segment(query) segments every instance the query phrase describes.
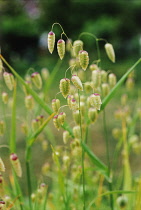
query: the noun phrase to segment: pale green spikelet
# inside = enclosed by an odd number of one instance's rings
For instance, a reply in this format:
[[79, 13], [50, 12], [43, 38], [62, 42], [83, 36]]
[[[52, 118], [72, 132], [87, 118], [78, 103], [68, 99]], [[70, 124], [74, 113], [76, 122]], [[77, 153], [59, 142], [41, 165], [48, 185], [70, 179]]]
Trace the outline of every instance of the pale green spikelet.
[[64, 131], [63, 134], [63, 140], [64, 144], [67, 144], [70, 137], [70, 135], [68, 131]]
[[93, 123], [97, 120], [98, 115], [97, 110], [96, 108], [89, 108], [88, 112], [88, 116], [92, 124]]
[[86, 70], [89, 63], [89, 59], [88, 52], [83, 50], [82, 50], [80, 51], [79, 52], [79, 59], [80, 65], [84, 71], [85, 70]]
[[62, 79], [60, 80], [60, 84], [59, 89], [60, 87], [60, 92], [61, 92], [64, 98], [65, 98], [69, 95], [70, 89], [70, 80], [67, 78]]
[[9, 90], [13, 90], [14, 86], [14, 77], [11, 73], [5, 72], [4, 71], [3, 75], [5, 83]]
[[80, 40], [75, 40], [73, 43], [73, 53], [75, 57], [78, 56], [79, 51], [83, 50], [83, 42]]
[[2, 94], [2, 100], [4, 104], [7, 104], [8, 102], [8, 93], [4, 92]]
[[58, 113], [58, 111], [60, 107], [60, 100], [58, 99], [53, 99], [52, 102], [52, 108], [55, 113]]
[[18, 157], [17, 154], [13, 153], [10, 155], [10, 160], [13, 167], [17, 175], [17, 176], [21, 177], [22, 175], [22, 170], [20, 162]]
[[103, 97], [107, 96], [110, 90], [109, 84], [108, 83], [104, 83], [101, 85], [102, 91], [102, 93]]
[[58, 40], [57, 44], [57, 48], [58, 54], [61, 60], [62, 60], [65, 54], [65, 41], [63, 39], [59, 39], [61, 40]]
[[42, 79], [39, 73], [38, 72], [34, 72], [31, 76], [32, 81], [35, 86], [39, 89], [43, 88], [42, 87]]
[[101, 104], [102, 104], [100, 96], [98, 93], [95, 93], [91, 95], [90, 98], [90, 102], [91, 106], [92, 106], [98, 110], [100, 110]]
[[116, 75], [112, 73], [108, 75], [108, 81], [111, 89], [112, 88], [116, 85]]
[[53, 118], [53, 123], [55, 127], [59, 130], [61, 125], [60, 121], [58, 117], [58, 115], [55, 115]]
[[47, 44], [48, 42], [48, 49], [51, 54], [52, 54], [53, 50], [54, 50], [55, 40], [55, 33], [51, 31], [48, 33]]
[[77, 75], [73, 75], [71, 79], [71, 80], [77, 89], [81, 90], [82, 91], [83, 91], [83, 87], [82, 83], [80, 79]]
[[66, 113], [65, 112], [61, 112], [60, 114], [59, 112], [58, 119], [59, 120], [61, 125], [63, 125], [65, 121], [66, 115]]
[[114, 49], [112, 45], [113, 44], [107, 43], [106, 42], [105, 47], [106, 53], [109, 59], [114, 63], [115, 61], [115, 54]]
[[32, 110], [34, 107], [34, 100], [32, 96], [33, 95], [27, 95], [25, 98], [25, 107], [30, 110]]

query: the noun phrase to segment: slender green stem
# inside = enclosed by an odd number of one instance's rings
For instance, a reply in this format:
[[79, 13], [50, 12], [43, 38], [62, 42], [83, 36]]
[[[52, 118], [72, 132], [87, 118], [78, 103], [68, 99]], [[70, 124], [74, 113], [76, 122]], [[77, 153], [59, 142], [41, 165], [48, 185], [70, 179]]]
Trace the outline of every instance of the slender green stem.
[[[82, 155], [81, 159], [82, 163], [81, 161], [82, 167], [82, 178], [83, 192], [83, 210], [87, 209], [86, 208], [86, 204], [85, 197], [86, 199], [85, 184], [85, 169], [84, 160], [85, 152], [82, 146]], [[83, 140], [82, 131], [82, 125], [81, 118], [80, 103], [80, 94], [78, 89], [79, 103], [79, 113], [80, 125], [81, 139], [81, 147], [82, 145]]]
[[32, 190], [31, 183], [31, 179], [30, 170], [29, 161], [26, 161], [26, 171], [27, 177], [28, 191], [28, 198], [29, 202], [30, 210], [32, 210], [32, 205], [31, 196]]
[[17, 177], [17, 174], [16, 176], [14, 169], [13, 171], [14, 180], [15, 184], [15, 187], [17, 195], [20, 205], [20, 209], [23, 210], [24, 210], [23, 207], [23, 198], [21, 190]]
[[10, 141], [9, 145], [10, 147], [10, 151], [11, 153], [15, 153], [16, 151], [16, 91], [17, 93], [16, 88], [17, 90], [16, 85], [16, 80], [14, 86], [13, 98], [12, 111], [11, 126], [11, 130]]
[[[106, 115], [105, 110], [104, 108], [103, 115], [103, 123], [105, 136], [106, 146], [106, 154], [107, 158], [108, 170], [108, 175], [110, 178], [111, 172], [110, 157], [109, 154], [109, 142], [107, 130], [106, 121]], [[114, 210], [114, 201], [113, 196], [114, 195], [110, 194], [110, 202], [111, 210]], [[112, 184], [112, 178], [111, 181], [109, 183], [109, 191], [112, 191], [112, 187], [113, 189]]]

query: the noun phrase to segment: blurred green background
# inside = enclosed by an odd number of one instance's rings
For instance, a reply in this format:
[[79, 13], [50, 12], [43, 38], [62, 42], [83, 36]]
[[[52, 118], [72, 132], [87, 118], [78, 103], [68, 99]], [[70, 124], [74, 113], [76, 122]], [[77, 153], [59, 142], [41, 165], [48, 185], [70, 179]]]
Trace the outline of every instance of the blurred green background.
[[[0, 0], [0, 6], [1, 22], [0, 26], [1, 34], [1, 51], [4, 56], [18, 72], [24, 73], [30, 66], [37, 68], [37, 70], [45, 66], [49, 66], [52, 68], [57, 60], [57, 52], [53, 53], [54, 57], [50, 55], [47, 49], [47, 41], [46, 43], [47, 34], [51, 29], [52, 24], [55, 22], [59, 22], [64, 29], [66, 34], [73, 40], [78, 39], [79, 34], [85, 31], [95, 34], [99, 38], [104, 38], [113, 44], [116, 52], [116, 58], [117, 64], [115, 68], [110, 62], [104, 66], [110, 68], [114, 68], [119, 77], [125, 72], [118, 70], [121, 66], [126, 69], [136, 61], [141, 55], [141, 1], [137, 0], [66, 0], [5, 0]], [[84, 36], [83, 39], [86, 44], [86, 50], [88, 49], [91, 53], [95, 52], [95, 42], [89, 37]], [[61, 31], [59, 26], [55, 26], [54, 30], [57, 37], [59, 40]], [[101, 51], [103, 48], [104, 43], [100, 43]], [[106, 57], [102, 57], [103, 61]]]

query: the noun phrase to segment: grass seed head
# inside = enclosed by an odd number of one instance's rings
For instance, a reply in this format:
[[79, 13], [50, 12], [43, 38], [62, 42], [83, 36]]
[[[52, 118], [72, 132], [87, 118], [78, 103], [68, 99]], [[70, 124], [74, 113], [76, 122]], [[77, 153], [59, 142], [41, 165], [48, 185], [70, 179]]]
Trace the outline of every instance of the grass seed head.
[[47, 42], [48, 44], [48, 49], [51, 54], [52, 54], [53, 50], [54, 50], [55, 40], [55, 33], [52, 31], [51, 30], [48, 34]]
[[96, 70], [92, 72], [92, 77], [93, 87], [96, 88], [100, 86], [101, 84], [101, 71], [100, 70]]
[[91, 64], [89, 67], [89, 68], [91, 71], [98, 70], [99, 69], [97, 65], [95, 64]]
[[83, 91], [83, 87], [82, 83], [80, 79], [77, 75], [73, 75], [71, 79], [71, 80], [77, 89], [81, 90], [82, 91]]
[[25, 107], [30, 110], [32, 110], [34, 107], [34, 100], [32, 96], [33, 95], [27, 95], [25, 98]]
[[80, 119], [81, 119], [79, 110], [75, 110], [74, 112], [73, 110], [73, 118], [76, 124], [79, 125], [80, 125]]
[[80, 139], [81, 137], [81, 130], [79, 125], [73, 127], [73, 132], [74, 136], [76, 139]]
[[91, 95], [90, 98], [90, 102], [91, 106], [95, 107], [97, 110], [101, 110], [100, 109], [102, 102], [99, 94], [97, 93], [95, 93]]
[[67, 78], [62, 79], [60, 80], [60, 84], [59, 89], [60, 87], [60, 92], [61, 92], [64, 98], [65, 98], [69, 95], [70, 89], [70, 80]]
[[4, 92], [2, 94], [2, 100], [4, 104], [7, 104], [8, 102], [8, 93]]
[[105, 70], [101, 70], [101, 82], [106, 83], [107, 83], [107, 72]]
[[20, 162], [18, 157], [17, 154], [13, 153], [10, 155], [10, 160], [13, 167], [17, 175], [17, 176], [21, 177], [22, 175], [22, 170]]
[[66, 116], [65, 112], [61, 112], [60, 114], [59, 112], [58, 119], [59, 120], [61, 125], [63, 125], [65, 121]]
[[66, 51], [70, 52], [72, 48], [72, 40], [71, 39], [67, 39], [66, 44]]
[[13, 74], [6, 72], [5, 73], [4, 71], [3, 76], [5, 83], [9, 90], [13, 90], [14, 86], [14, 78]]
[[89, 63], [89, 59], [88, 52], [83, 50], [79, 51], [79, 59], [80, 65], [83, 70], [86, 70]]
[[65, 41], [63, 39], [59, 39], [61, 40], [58, 40], [57, 44], [57, 48], [58, 54], [61, 60], [62, 60], [65, 54]]
[[42, 79], [39, 73], [38, 72], [34, 72], [35, 73], [32, 73], [31, 77], [33, 84], [37, 87], [35, 88], [41, 89], [42, 87]]
[[89, 108], [88, 112], [88, 116], [92, 124], [93, 123], [97, 120], [98, 115], [97, 110], [96, 108]]
[[109, 59], [114, 63], [115, 61], [115, 54], [114, 49], [112, 45], [113, 44], [107, 43], [106, 42], [105, 47], [106, 53]]
[[61, 125], [60, 121], [58, 117], [58, 115], [55, 115], [53, 118], [53, 122], [55, 127], [59, 130]]
[[108, 83], [104, 83], [101, 85], [102, 91], [102, 95], [103, 97], [107, 96], [110, 91], [110, 88]]
[[79, 51], [83, 50], [83, 42], [80, 40], [75, 40], [73, 43], [73, 53], [75, 57], [77, 57], [79, 52]]
[[58, 111], [60, 107], [60, 100], [58, 99], [53, 99], [52, 102], [52, 108], [55, 113], [58, 113]]
[[63, 140], [64, 144], [67, 144], [69, 140], [70, 136], [70, 135], [68, 131], [64, 131], [63, 134]]
[[116, 84], [116, 79], [117, 81], [116, 76], [116, 75], [112, 73], [108, 75], [108, 80], [110, 87], [111, 88], [113, 88]]
[[49, 70], [47, 68], [43, 68], [42, 67], [41, 72], [42, 79], [46, 81], [49, 77]]
[[75, 99], [73, 97], [71, 100], [71, 109], [73, 110], [77, 110], [78, 109], [78, 105]]
[[71, 100], [75, 97], [72, 95], [68, 95], [67, 99], [67, 103], [70, 109], [72, 109], [71, 104]]

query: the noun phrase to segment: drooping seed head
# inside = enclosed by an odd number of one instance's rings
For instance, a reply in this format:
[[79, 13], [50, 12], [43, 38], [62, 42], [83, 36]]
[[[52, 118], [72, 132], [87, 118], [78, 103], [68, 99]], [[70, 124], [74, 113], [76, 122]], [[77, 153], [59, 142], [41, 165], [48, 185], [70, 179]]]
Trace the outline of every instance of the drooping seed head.
[[52, 54], [53, 50], [54, 50], [55, 40], [55, 33], [52, 31], [51, 30], [48, 34], [47, 42], [48, 44], [48, 49], [51, 54]]
[[83, 91], [83, 87], [82, 83], [80, 79], [77, 75], [73, 75], [71, 79], [71, 80], [77, 89], [81, 90], [82, 91]]
[[61, 112], [60, 114], [59, 112], [58, 119], [59, 120], [61, 125], [63, 125], [65, 121], [66, 115], [66, 113], [65, 112]]
[[89, 59], [88, 52], [83, 50], [82, 50], [80, 51], [79, 52], [79, 59], [80, 65], [84, 71], [85, 70], [86, 70], [89, 63]]
[[97, 110], [100, 110], [101, 104], [102, 104], [100, 96], [98, 93], [95, 93], [91, 95], [90, 98], [90, 102], [91, 106], [95, 107]]
[[63, 134], [63, 140], [64, 144], [67, 144], [70, 137], [70, 135], [68, 131], [64, 131]]
[[67, 103], [70, 109], [72, 108], [71, 105], [71, 100], [74, 98], [73, 95], [68, 95], [67, 99]]
[[129, 77], [129, 79], [128, 77], [125, 84], [127, 89], [128, 91], [129, 89], [129, 91], [133, 89], [135, 84], [135, 83], [134, 79]]
[[13, 153], [10, 155], [10, 160], [13, 167], [17, 175], [17, 176], [21, 177], [22, 175], [22, 171], [20, 162], [18, 157], [17, 154]]
[[30, 110], [32, 110], [34, 107], [34, 100], [32, 96], [33, 95], [27, 95], [25, 98], [25, 107]]
[[79, 110], [75, 110], [74, 112], [73, 110], [73, 118], [76, 124], [79, 125], [80, 125], [80, 122], [81, 118]]
[[110, 87], [113, 88], [116, 84], [116, 75], [112, 73], [108, 75], [108, 79]]
[[75, 99], [73, 97], [71, 100], [71, 109], [73, 110], [77, 110], [78, 109], [78, 105]]
[[49, 77], [49, 73], [50, 74], [48, 69], [47, 68], [43, 68], [42, 67], [41, 72], [42, 79], [46, 81]]
[[61, 92], [64, 98], [65, 98], [69, 95], [70, 89], [70, 80], [67, 78], [62, 79], [60, 80], [60, 84], [59, 89], [60, 87], [60, 92]]
[[55, 115], [53, 118], [53, 122], [55, 127], [59, 130], [61, 125], [60, 122], [60, 121], [58, 117], [58, 115]]
[[107, 43], [106, 42], [105, 47], [106, 53], [109, 59], [114, 63], [115, 61], [115, 54], [114, 49], [112, 45], [113, 44]]
[[73, 43], [73, 53], [76, 58], [78, 55], [79, 51], [83, 49], [83, 42], [80, 40], [75, 40]]
[[36, 118], [37, 119], [33, 119], [32, 122], [32, 127], [33, 131], [35, 131], [36, 132], [39, 128], [41, 124], [40, 120]]
[[4, 71], [3, 76], [5, 83], [9, 90], [13, 90], [14, 86], [15, 81], [14, 83], [14, 77], [11, 73], [5, 72]]
[[35, 73], [32, 73], [31, 77], [33, 84], [37, 87], [35, 88], [41, 89], [42, 87], [42, 79], [39, 73], [38, 72], [34, 72]]
[[52, 108], [55, 113], [58, 113], [58, 111], [60, 107], [60, 100], [58, 99], [53, 99], [52, 102]]
[[84, 89], [86, 93], [90, 93], [92, 91], [91, 82], [85, 82], [84, 85]]
[[8, 102], [8, 93], [4, 92], [2, 94], [2, 100], [4, 104], [7, 104]]
[[91, 71], [98, 70], [99, 69], [97, 65], [95, 64], [91, 64], [89, 67], [89, 68]]
[[58, 40], [57, 44], [57, 48], [58, 54], [61, 60], [62, 60], [65, 54], [65, 41], [63, 39], [59, 39], [61, 40]]
[[101, 82], [106, 83], [107, 83], [107, 72], [105, 70], [101, 70]]
[[96, 70], [92, 72], [92, 77], [93, 87], [97, 88], [98, 87], [101, 85], [101, 71], [100, 70]]
[[73, 128], [73, 133], [75, 138], [80, 139], [81, 137], [81, 130], [79, 125], [75, 126]]
[[104, 83], [101, 85], [102, 91], [102, 93], [103, 97], [107, 96], [110, 90], [109, 84], [108, 83]]
[[89, 108], [88, 112], [88, 116], [91, 122], [94, 123], [97, 119], [98, 115], [97, 110], [96, 108]]
[[72, 40], [71, 39], [67, 39], [66, 44], [66, 51], [70, 52], [72, 48]]

